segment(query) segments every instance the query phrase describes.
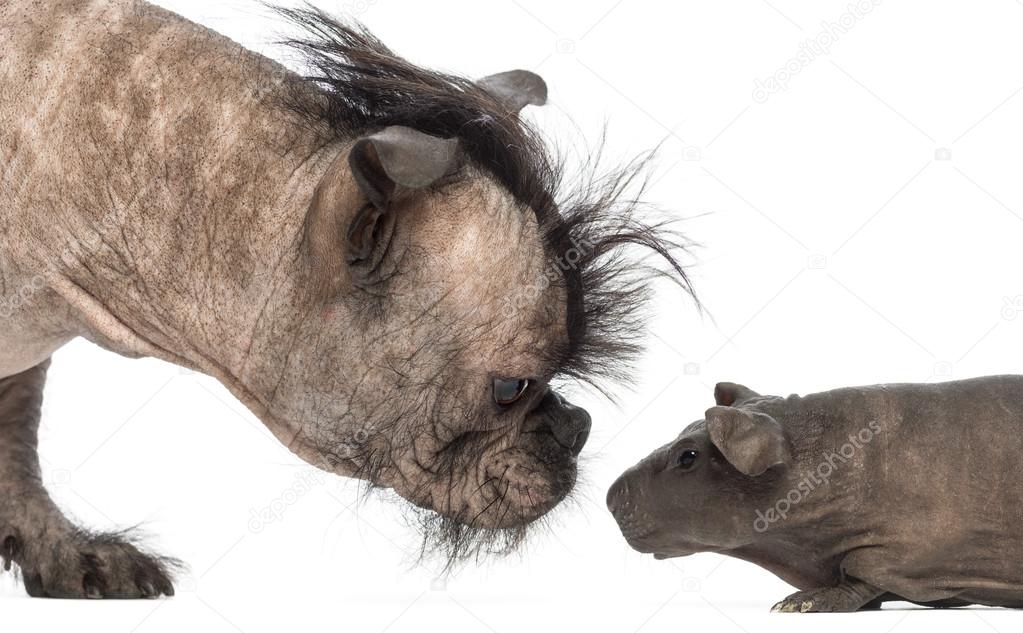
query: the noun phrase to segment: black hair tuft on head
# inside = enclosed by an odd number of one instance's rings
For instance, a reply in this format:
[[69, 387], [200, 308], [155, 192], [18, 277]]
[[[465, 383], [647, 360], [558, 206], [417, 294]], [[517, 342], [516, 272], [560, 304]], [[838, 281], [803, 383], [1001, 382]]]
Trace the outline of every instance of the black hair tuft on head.
[[[642, 198], [650, 154], [607, 173], [600, 173], [598, 150], [573, 188], [565, 186], [564, 160], [555, 160], [539, 133], [473, 80], [422, 68], [396, 55], [361, 25], [345, 23], [314, 7], [299, 8], [275, 8], [277, 12], [299, 28], [303, 35], [282, 41], [301, 55], [309, 74], [294, 78], [286, 95], [286, 106], [324, 135], [324, 142], [341, 141], [391, 125], [410, 127], [438, 137], [456, 138], [472, 163], [490, 175], [537, 216], [554, 272], [552, 283], [565, 285], [569, 302], [568, 323], [569, 342], [551, 361], [560, 375], [584, 381], [628, 380], [630, 365], [642, 348], [643, 309], [652, 277], [667, 275], [693, 296], [689, 279], [678, 258], [691, 244], [665, 223], [646, 223]], [[667, 265], [660, 269], [638, 262], [635, 247], [654, 253]]]

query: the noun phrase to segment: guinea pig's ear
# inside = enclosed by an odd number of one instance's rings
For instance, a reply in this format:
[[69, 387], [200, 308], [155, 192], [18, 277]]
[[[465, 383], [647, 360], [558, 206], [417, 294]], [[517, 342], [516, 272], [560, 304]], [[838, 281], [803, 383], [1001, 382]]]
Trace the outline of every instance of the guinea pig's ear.
[[711, 441], [737, 470], [748, 476], [759, 476], [771, 467], [782, 464], [791, 465], [793, 460], [791, 446], [780, 424], [769, 415], [723, 406], [716, 406], [708, 410], [705, 415], [706, 425]]
[[523, 70], [512, 70], [484, 77], [475, 83], [503, 104], [509, 112], [517, 113], [527, 105], [545, 105], [548, 94], [547, 85], [542, 78], [534, 73]]
[[715, 401], [717, 405], [730, 407], [749, 399], [761, 395], [756, 392], [743, 385], [729, 382], [721, 382], [716, 385], [714, 392]]

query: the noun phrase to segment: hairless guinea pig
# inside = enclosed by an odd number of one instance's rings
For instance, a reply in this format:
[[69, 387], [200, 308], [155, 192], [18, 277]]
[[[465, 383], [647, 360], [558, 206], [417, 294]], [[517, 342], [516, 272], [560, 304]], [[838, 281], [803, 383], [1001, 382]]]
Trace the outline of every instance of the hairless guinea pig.
[[762, 396], [741, 385], [722, 383], [715, 388], [716, 405], [677, 437], [625, 472], [610, 489], [607, 502], [630, 546], [664, 559], [701, 552], [721, 553], [758, 564], [801, 590], [775, 605], [774, 611], [855, 611], [895, 599], [942, 607], [978, 604], [1023, 608], [1023, 397], [1023, 377], [999, 376], [935, 384], [895, 384], [841, 389], [800, 397]]

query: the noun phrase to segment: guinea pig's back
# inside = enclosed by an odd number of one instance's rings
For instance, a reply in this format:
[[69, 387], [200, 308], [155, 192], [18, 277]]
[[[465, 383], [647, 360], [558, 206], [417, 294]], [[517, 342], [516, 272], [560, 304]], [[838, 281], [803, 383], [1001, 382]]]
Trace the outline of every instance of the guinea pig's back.
[[890, 582], [898, 578], [907, 594], [920, 589], [920, 596], [942, 595], [946, 590], [981, 603], [1004, 604], [1008, 594], [1023, 596], [1023, 376], [995, 376], [933, 384], [897, 384], [855, 388], [837, 396], [837, 401], [858, 406], [862, 417], [847, 412], [838, 418], [848, 421], [847, 435], [857, 433], [856, 425], [872, 429], [869, 440], [858, 445], [855, 466], [843, 475], [859, 497], [851, 517], [863, 545], [873, 549]]
[[[919, 490], [926, 481], [936, 490], [965, 493], [975, 491], [978, 486], [990, 486], [1012, 476], [1018, 482], [1023, 476], [1023, 376], [994, 376], [941, 383], [884, 385], [864, 388], [875, 407], [873, 416], [877, 423], [878, 453], [883, 453], [885, 469], [872, 475], [896, 476], [907, 479]], [[868, 456], [872, 449], [866, 446], [865, 452]]]

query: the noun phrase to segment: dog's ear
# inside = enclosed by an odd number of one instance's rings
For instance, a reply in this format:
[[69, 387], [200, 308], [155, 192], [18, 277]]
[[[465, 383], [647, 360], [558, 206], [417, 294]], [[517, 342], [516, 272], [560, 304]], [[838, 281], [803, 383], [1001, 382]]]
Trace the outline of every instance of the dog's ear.
[[391, 200], [398, 187], [413, 189], [426, 187], [457, 170], [462, 162], [457, 140], [438, 138], [404, 126], [391, 126], [355, 142], [347, 158], [353, 178], [371, 204], [363, 208], [352, 220], [347, 232], [347, 259], [350, 265], [368, 261], [377, 249], [383, 223], [393, 221], [388, 215], [392, 213]]
[[491, 75], [480, 79], [476, 83], [503, 104], [508, 111], [516, 113], [527, 105], [544, 105], [547, 100], [548, 92], [546, 84], [542, 78], [536, 74], [525, 70], [513, 70]]
[[356, 141], [350, 151], [348, 159], [354, 179], [372, 203], [383, 210], [396, 186], [411, 188], [426, 187], [456, 170], [459, 165], [458, 140], [435, 137], [404, 126], [391, 126]]
[[768, 415], [725, 406], [716, 406], [707, 410], [705, 417], [706, 425], [711, 441], [731, 464], [740, 472], [751, 477], [759, 476], [770, 468], [780, 465], [790, 466], [793, 461], [792, 450], [788, 439], [779, 423]]
[[375, 283], [374, 271], [386, 253], [402, 212], [416, 208], [411, 203], [417, 192], [457, 172], [463, 163], [463, 154], [456, 139], [439, 138], [403, 126], [391, 126], [356, 140], [347, 153], [339, 155], [314, 190], [307, 218], [304, 238], [311, 257], [310, 265], [322, 296], [334, 296], [344, 279], [363, 287]]

